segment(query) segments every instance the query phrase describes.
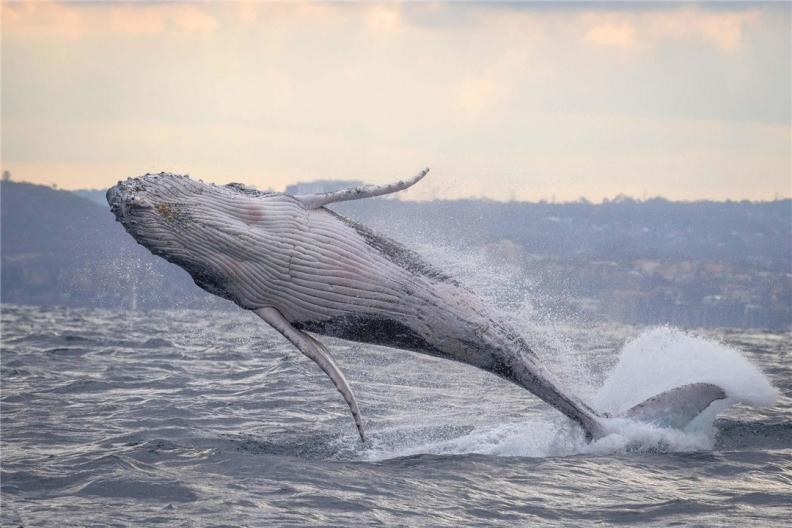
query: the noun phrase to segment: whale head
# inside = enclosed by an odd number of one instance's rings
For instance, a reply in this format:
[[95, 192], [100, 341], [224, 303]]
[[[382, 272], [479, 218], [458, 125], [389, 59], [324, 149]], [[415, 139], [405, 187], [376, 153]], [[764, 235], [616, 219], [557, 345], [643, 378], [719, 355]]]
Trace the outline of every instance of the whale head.
[[188, 257], [199, 249], [194, 245], [194, 228], [187, 219], [200, 210], [201, 206], [196, 199], [205, 193], [202, 182], [197, 182], [185, 176], [163, 173], [146, 175], [120, 182], [107, 191], [106, 198], [115, 217], [134, 238], [139, 243], [158, 255], [165, 257]]
[[[238, 262], [261, 260], [267, 244], [251, 244], [245, 235], [255, 228], [257, 237], [266, 238], [271, 223], [281, 223], [291, 212], [283, 207], [283, 201], [295, 208], [300, 208], [298, 203], [286, 195], [262, 192], [239, 184], [217, 185], [202, 182], [178, 174], [161, 173], [146, 175], [120, 182], [107, 191], [106, 198], [115, 217], [135, 240], [153, 253], [185, 269], [198, 285], [209, 292], [239, 303], [239, 289], [244, 288]], [[273, 201], [282, 205], [273, 207]]]

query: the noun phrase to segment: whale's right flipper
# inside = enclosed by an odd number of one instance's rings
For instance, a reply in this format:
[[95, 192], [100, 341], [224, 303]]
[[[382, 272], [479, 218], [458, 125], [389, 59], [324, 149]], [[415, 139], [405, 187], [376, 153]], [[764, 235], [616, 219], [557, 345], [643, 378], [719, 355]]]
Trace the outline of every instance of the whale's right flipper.
[[255, 313], [285, 337], [305, 355], [316, 363], [330, 378], [349, 406], [359, 434], [362, 441], [366, 441], [362, 423], [362, 418], [354, 395], [343, 374], [324, 345], [309, 335], [293, 327], [276, 308], [267, 307], [254, 310]]
[[324, 193], [293, 196], [299, 201], [308, 209], [315, 209], [334, 202], [354, 200], [378, 196], [403, 190], [408, 188], [422, 179], [429, 172], [428, 166], [412, 178], [385, 185], [368, 185], [331, 192]]
[[654, 396], [631, 408], [620, 416], [638, 421], [645, 422], [676, 429], [683, 429], [715, 401], [725, 399], [728, 395], [717, 385], [706, 383], [694, 383], [677, 387]]

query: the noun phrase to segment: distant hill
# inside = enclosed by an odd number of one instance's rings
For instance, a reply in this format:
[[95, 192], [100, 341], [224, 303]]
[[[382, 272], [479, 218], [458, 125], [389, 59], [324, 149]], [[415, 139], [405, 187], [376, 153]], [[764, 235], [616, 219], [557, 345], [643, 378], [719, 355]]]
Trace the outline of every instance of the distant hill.
[[395, 200], [367, 200], [335, 204], [333, 209], [389, 230], [410, 232], [417, 230], [466, 245], [479, 245], [508, 238], [532, 253], [579, 259], [625, 260], [630, 259], [725, 259], [731, 262], [760, 261], [770, 268], [789, 269], [792, 244], [792, 200], [759, 203], [743, 202], [673, 202], [658, 198], [645, 201], [625, 199], [596, 204], [586, 202], [560, 203], [497, 202], [485, 200], [410, 202]]
[[165, 307], [217, 307], [225, 303], [198, 289], [184, 271], [151, 254], [135, 242], [114, 219], [108, 208], [70, 192], [25, 183], [1, 182], [0, 187], [0, 201], [2, 270], [0, 288], [2, 302], [49, 305], [152, 308]]
[[82, 190], [71, 191], [76, 195], [81, 197], [86, 198], [99, 205], [104, 207], [107, 206], [106, 197], [106, 190], [90, 189], [86, 189]]
[[[475, 283], [485, 276], [509, 280], [494, 294], [499, 302], [526, 289], [550, 313], [581, 313], [588, 317], [626, 322], [785, 328], [792, 326], [792, 199], [761, 203], [741, 202], [672, 202], [662, 199], [638, 201], [623, 197], [600, 204], [582, 202], [558, 204], [467, 200], [416, 202], [377, 198], [336, 204], [332, 208], [383, 233], [414, 246], [441, 265]], [[232, 306], [198, 289], [184, 271], [154, 256], [136, 243], [114, 220], [100, 189], [74, 193], [28, 184], [3, 181], [0, 193], [2, 216], [2, 302], [150, 308], [186, 307], [219, 308]], [[323, 192], [360, 183], [322, 181], [298, 184], [289, 188], [292, 193]], [[471, 255], [479, 259], [473, 266], [486, 266], [469, 277]]]
[[[511, 281], [527, 291], [540, 312], [554, 316], [572, 315], [627, 323], [738, 327], [792, 328], [792, 199], [764, 202], [673, 202], [659, 198], [643, 201], [621, 198], [599, 204], [583, 202], [557, 204], [471, 200], [420, 202], [378, 199], [334, 204], [337, 211], [361, 220], [377, 230], [434, 247], [455, 246], [462, 260], [484, 247], [484, 259], [498, 264], [486, 271], [499, 276], [512, 273]], [[499, 300], [513, 294], [506, 285], [498, 293]]]

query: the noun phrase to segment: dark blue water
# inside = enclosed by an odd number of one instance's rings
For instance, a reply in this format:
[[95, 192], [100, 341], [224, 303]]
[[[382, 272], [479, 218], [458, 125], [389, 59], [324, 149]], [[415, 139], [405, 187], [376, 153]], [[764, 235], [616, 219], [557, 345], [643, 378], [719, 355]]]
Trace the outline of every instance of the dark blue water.
[[326, 340], [358, 396], [372, 443], [361, 447], [343, 399], [319, 370], [250, 313], [166, 312], [143, 313], [2, 306], [1, 408], [2, 424], [2, 526], [461, 526], [621, 525], [789, 526], [792, 515], [792, 381], [790, 334], [712, 330], [697, 339], [665, 329], [601, 326], [536, 329], [549, 365], [569, 385], [602, 408], [617, 406], [663, 380], [700, 376], [710, 370], [740, 398], [763, 406], [772, 390], [736, 350], [762, 371], [781, 394], [772, 408], [735, 406], [687, 431], [669, 431], [638, 425], [589, 445], [559, 414], [515, 386], [466, 366], [396, 350]]

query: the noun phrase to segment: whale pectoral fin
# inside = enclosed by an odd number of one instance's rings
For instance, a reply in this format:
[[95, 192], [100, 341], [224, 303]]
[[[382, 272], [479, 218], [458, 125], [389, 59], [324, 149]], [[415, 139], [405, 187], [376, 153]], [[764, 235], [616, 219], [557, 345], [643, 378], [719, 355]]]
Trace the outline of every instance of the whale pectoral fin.
[[349, 406], [359, 434], [362, 441], [366, 441], [362, 423], [362, 417], [353, 392], [340, 369], [324, 345], [309, 335], [293, 327], [276, 308], [267, 307], [254, 310], [256, 314], [285, 337], [305, 355], [316, 363], [330, 378]]
[[677, 429], [683, 429], [715, 401], [727, 398], [725, 391], [716, 385], [705, 383], [693, 383], [674, 388], [654, 396], [631, 408], [619, 416], [640, 421]]
[[410, 187], [422, 179], [429, 172], [428, 166], [412, 178], [385, 185], [366, 185], [333, 192], [293, 196], [299, 201], [308, 209], [314, 209], [335, 202], [354, 200], [378, 196], [400, 191]]

